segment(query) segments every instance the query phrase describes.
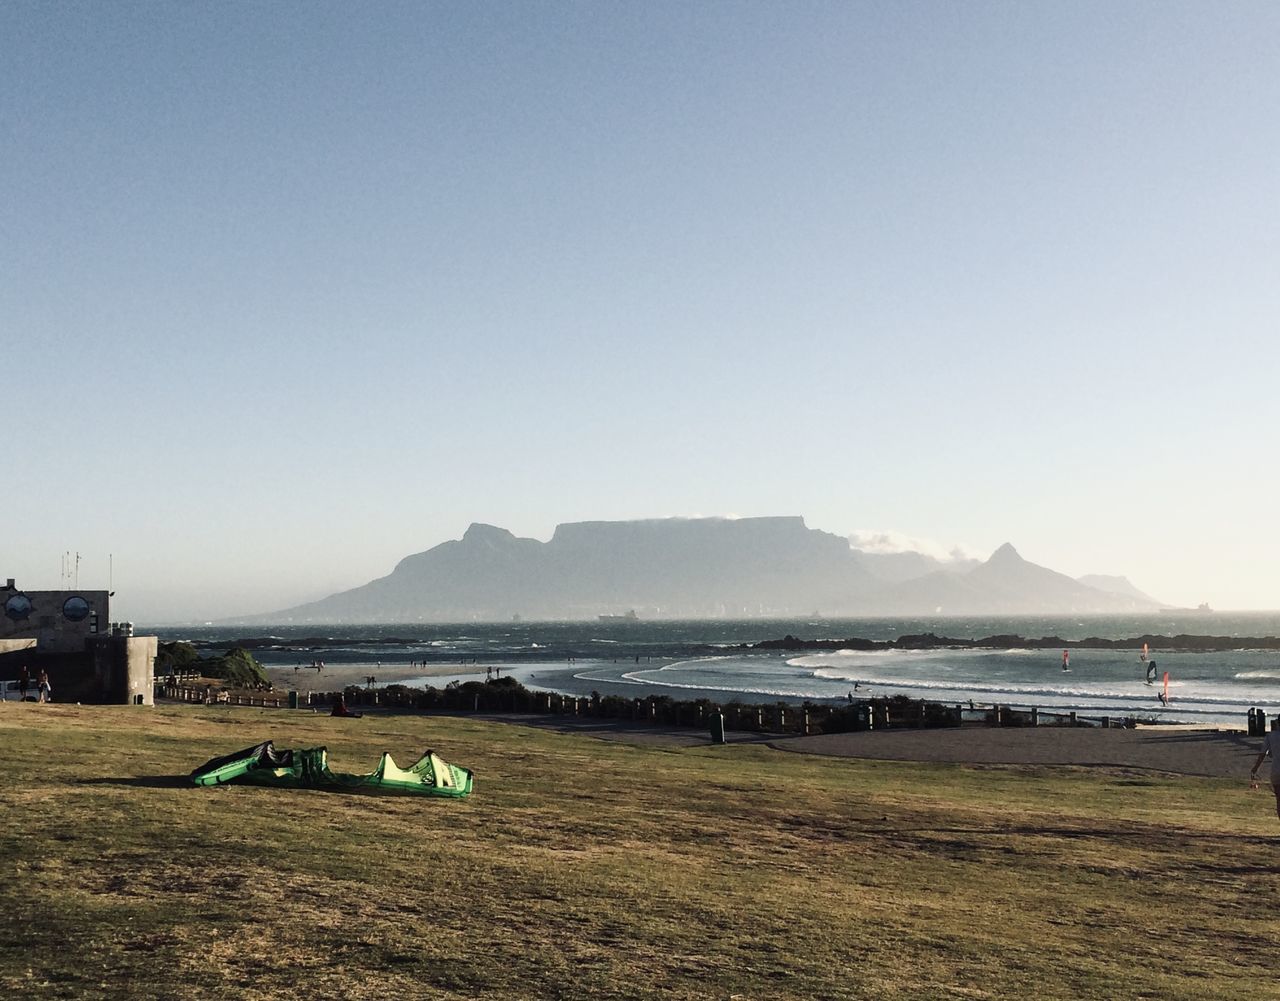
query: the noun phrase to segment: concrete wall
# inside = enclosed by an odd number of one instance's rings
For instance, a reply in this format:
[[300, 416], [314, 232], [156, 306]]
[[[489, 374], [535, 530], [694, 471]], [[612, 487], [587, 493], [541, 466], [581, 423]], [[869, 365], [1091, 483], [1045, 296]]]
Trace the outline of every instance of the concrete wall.
[[109, 621], [109, 593], [103, 590], [24, 591], [7, 583], [0, 587], [0, 641], [11, 639], [35, 639], [40, 650], [55, 653], [71, 653], [83, 651], [87, 640], [107, 634]]
[[101, 701], [107, 704], [154, 705], [154, 663], [158, 650], [158, 639], [154, 636], [112, 636], [95, 644], [95, 669]]
[[0, 655], [13, 652], [29, 650], [35, 647], [37, 642], [35, 638], [23, 638], [19, 639], [0, 639]]

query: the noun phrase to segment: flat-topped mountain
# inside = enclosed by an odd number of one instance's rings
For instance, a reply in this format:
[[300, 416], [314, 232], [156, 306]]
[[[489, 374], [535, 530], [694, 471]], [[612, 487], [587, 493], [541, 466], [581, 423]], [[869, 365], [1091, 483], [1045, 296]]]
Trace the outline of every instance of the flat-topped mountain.
[[846, 538], [807, 527], [802, 517], [737, 518], [711, 518], [569, 523], [558, 526], [549, 542], [520, 538], [501, 528], [473, 523], [462, 538], [404, 558], [388, 576], [309, 604], [236, 621], [338, 623], [539, 619], [587, 619], [635, 610], [640, 619], [826, 616], [1072, 612], [1085, 613], [1153, 610], [1160, 604], [1132, 588], [1095, 587], [1024, 560], [1007, 544], [985, 562], [966, 560], [947, 563], [918, 553], [872, 554], [853, 549]]
[[849, 596], [865, 592], [874, 582], [852, 558], [846, 539], [807, 528], [800, 517], [737, 519], [675, 519], [561, 524], [549, 542], [518, 538], [505, 529], [474, 523], [461, 538], [403, 559], [389, 576], [311, 604], [259, 618], [319, 622], [367, 622], [505, 620], [517, 615], [527, 619], [584, 619], [636, 609], [641, 618], [683, 618], [807, 614], [817, 608], [852, 608]]

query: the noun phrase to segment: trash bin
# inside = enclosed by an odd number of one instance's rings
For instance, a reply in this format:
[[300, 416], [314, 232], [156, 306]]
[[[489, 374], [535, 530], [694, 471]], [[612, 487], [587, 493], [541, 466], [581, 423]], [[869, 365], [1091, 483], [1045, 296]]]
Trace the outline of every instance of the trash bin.
[[1257, 735], [1256, 720], [1257, 709], [1252, 707], [1247, 710], [1247, 734], [1252, 737]]
[[290, 690], [288, 693], [288, 707], [291, 709], [299, 709], [299, 692], [296, 690]]
[[1248, 732], [1250, 736], [1266, 736], [1267, 730], [1267, 718], [1264, 710], [1257, 708], [1251, 708], [1249, 711], [1249, 719]]
[[711, 742], [717, 744], [722, 744], [726, 743], [725, 727], [723, 714], [717, 711], [710, 715], [709, 719]]

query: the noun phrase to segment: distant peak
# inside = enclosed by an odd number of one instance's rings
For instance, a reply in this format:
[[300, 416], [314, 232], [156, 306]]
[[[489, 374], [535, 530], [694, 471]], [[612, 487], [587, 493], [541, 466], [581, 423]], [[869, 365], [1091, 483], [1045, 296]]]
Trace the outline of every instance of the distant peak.
[[1008, 561], [1021, 560], [1020, 555], [1011, 543], [1006, 542], [997, 549], [990, 558], [990, 561]]
[[482, 523], [472, 523], [463, 536], [463, 541], [469, 541], [473, 542], [515, 539], [514, 535], [507, 529]]

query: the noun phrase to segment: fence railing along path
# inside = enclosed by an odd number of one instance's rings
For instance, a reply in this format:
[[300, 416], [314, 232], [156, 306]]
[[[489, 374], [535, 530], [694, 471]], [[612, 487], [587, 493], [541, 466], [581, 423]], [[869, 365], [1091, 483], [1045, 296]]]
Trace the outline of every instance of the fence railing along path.
[[866, 700], [830, 705], [748, 705], [736, 703], [678, 702], [665, 698], [578, 697], [518, 688], [496, 687], [470, 691], [434, 690], [424, 693], [396, 687], [385, 689], [352, 689], [333, 693], [290, 692], [288, 697], [232, 693], [203, 686], [162, 684], [156, 688], [157, 697], [190, 703], [266, 708], [295, 708], [327, 712], [340, 697], [351, 708], [430, 712], [536, 713], [621, 720], [657, 725], [708, 729], [713, 715], [722, 714], [725, 728], [741, 731], [802, 734], [912, 728], [1077, 726], [1098, 727], [1126, 726], [1131, 722], [1122, 717], [1092, 716], [995, 704], [948, 704], [924, 701]]

